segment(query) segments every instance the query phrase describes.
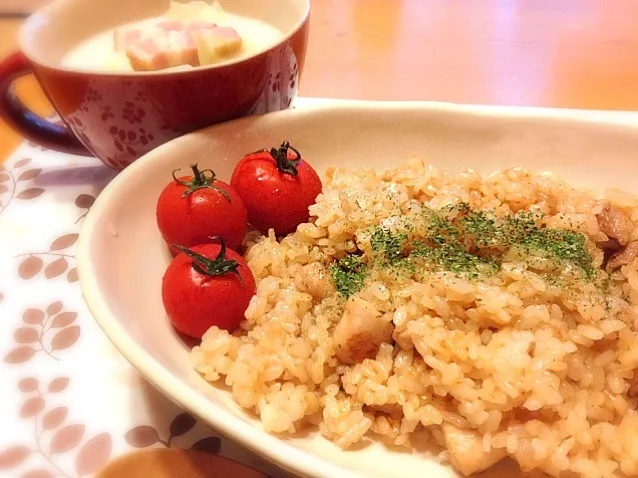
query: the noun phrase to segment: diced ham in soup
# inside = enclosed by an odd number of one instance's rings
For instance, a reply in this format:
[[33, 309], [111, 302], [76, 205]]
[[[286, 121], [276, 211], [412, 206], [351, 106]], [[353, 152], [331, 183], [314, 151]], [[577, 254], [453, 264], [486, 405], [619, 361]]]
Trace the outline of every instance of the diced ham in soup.
[[212, 22], [201, 20], [197, 20], [188, 22], [180, 21], [161, 21], [157, 23], [157, 27], [163, 30], [170, 31], [187, 31], [191, 32], [204, 29], [213, 29], [217, 27], [217, 24]]
[[114, 30], [114, 43], [116, 51], [125, 51], [127, 47], [133, 44], [142, 40], [143, 28], [119, 28]]
[[173, 31], [185, 31], [186, 27], [185, 23], [181, 21], [162, 21], [157, 23], [157, 27], [168, 32]]
[[136, 71], [151, 71], [184, 65], [198, 66], [200, 64], [197, 47], [191, 35], [186, 30], [180, 31], [164, 31], [164, 35], [157, 35], [150, 38], [146, 38], [140, 42], [134, 43], [127, 48], [126, 52], [131, 64]]
[[242, 42], [241, 38], [233, 28], [227, 27], [219, 27], [213, 22], [198, 20], [188, 22], [163, 20], [158, 22], [127, 29], [117, 29], [114, 34], [115, 49], [119, 51], [125, 51], [134, 70], [139, 71], [151, 71], [185, 65], [196, 66], [213, 63], [218, 59], [235, 53], [241, 48]]
[[[93, 71], [127, 72], [160, 70], [172, 67], [187, 71], [190, 67], [224, 63], [234, 59], [243, 59], [272, 47], [282, 40], [283, 32], [265, 21], [225, 11], [217, 0], [166, 0], [168, 7], [161, 15], [143, 19], [135, 19], [130, 23], [107, 29], [81, 41], [63, 56], [62, 62], [65, 67]], [[195, 44], [197, 56], [193, 50], [189, 36]], [[179, 36], [167, 38], [166, 34], [179, 34]]]

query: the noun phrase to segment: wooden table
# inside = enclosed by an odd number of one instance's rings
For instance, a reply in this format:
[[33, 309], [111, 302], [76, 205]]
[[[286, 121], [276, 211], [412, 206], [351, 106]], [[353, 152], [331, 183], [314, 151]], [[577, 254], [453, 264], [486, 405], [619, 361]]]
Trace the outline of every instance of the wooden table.
[[[363, 99], [405, 100], [410, 99], [581, 108], [638, 110], [638, 0], [313, 0], [310, 43], [300, 94], [306, 96]], [[26, 101], [43, 114], [51, 110], [32, 77], [20, 82], [19, 88]], [[15, 48], [19, 19], [0, 19], [0, 56]], [[5, 158], [21, 139], [2, 124], [0, 128], [0, 159]]]

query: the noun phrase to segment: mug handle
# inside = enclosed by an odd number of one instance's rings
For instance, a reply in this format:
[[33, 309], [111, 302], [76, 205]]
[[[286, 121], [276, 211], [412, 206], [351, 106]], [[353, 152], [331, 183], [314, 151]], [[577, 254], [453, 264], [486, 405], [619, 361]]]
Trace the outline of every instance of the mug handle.
[[88, 156], [93, 156], [66, 125], [54, 123], [43, 118], [27, 108], [17, 96], [13, 87], [13, 83], [17, 78], [34, 72], [29, 61], [22, 52], [15, 52], [0, 64], [0, 117], [12, 128], [26, 138], [45, 147], [65, 153]]

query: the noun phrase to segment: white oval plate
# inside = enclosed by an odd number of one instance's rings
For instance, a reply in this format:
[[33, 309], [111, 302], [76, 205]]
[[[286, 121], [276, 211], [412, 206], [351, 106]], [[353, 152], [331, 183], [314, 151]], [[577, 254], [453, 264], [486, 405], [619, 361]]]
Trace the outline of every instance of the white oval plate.
[[[210, 386], [191, 370], [187, 348], [177, 337], [164, 314], [160, 292], [161, 278], [169, 260], [155, 223], [155, 202], [173, 170], [197, 162], [203, 167], [214, 169], [220, 178], [228, 180], [236, 161], [248, 152], [290, 141], [321, 174], [329, 166], [386, 168], [417, 155], [441, 167], [456, 169], [472, 168], [482, 173], [519, 165], [538, 171], [550, 170], [577, 185], [600, 190], [611, 185], [636, 193], [635, 179], [638, 127], [627, 119], [634, 115], [618, 116], [613, 121], [575, 111], [450, 105], [438, 103], [404, 103], [338, 102], [333, 105], [292, 110], [230, 122], [184, 136], [154, 150], [118, 175], [102, 192], [86, 218], [77, 255], [80, 280], [86, 302], [97, 322], [119, 351], [159, 390], [230, 438], [296, 474], [326, 478], [361, 476], [439, 478], [457, 476], [454, 471], [431, 460], [424, 450], [398, 451], [373, 443], [353, 451], [343, 451], [316, 434], [282, 440], [263, 432], [258, 422], [238, 408], [224, 389]], [[519, 474], [507, 460], [481, 476], [514, 476]]]

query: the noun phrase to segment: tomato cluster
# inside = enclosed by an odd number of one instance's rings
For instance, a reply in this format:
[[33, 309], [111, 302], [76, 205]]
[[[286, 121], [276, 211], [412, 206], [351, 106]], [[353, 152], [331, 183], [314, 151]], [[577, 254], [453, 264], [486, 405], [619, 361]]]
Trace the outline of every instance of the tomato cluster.
[[309, 220], [309, 207], [314, 203], [322, 188], [321, 181], [316, 172], [287, 141], [279, 147], [255, 152], [243, 157], [236, 165], [229, 184], [218, 179], [211, 169], [200, 170], [197, 164], [191, 165], [192, 175], [177, 176], [178, 169], [172, 172], [173, 180], [165, 186], [157, 201], [156, 214], [158, 229], [175, 256], [164, 274], [162, 285], [162, 296], [165, 310], [174, 327], [181, 333], [199, 339], [212, 325], [232, 332], [238, 327], [255, 291], [255, 280], [247, 264], [239, 252], [249, 225], [265, 235], [272, 229], [278, 237], [294, 232], [298, 225]]

